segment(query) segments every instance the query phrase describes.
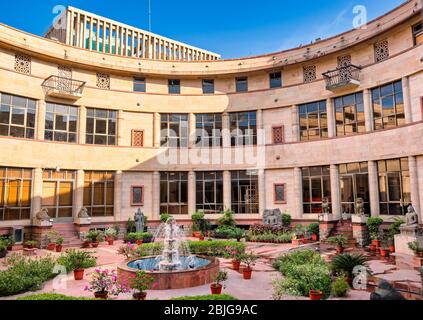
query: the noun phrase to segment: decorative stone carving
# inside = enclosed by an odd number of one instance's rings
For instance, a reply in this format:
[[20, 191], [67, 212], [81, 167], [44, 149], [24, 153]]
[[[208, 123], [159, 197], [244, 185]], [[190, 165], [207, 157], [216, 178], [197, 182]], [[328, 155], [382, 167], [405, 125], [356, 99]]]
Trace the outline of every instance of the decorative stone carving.
[[375, 56], [375, 60], [376, 62], [380, 62], [385, 60], [389, 58], [389, 47], [388, 42], [387, 40], [383, 40], [378, 42], [374, 45]]
[[418, 226], [418, 215], [415, 211], [414, 207], [411, 204], [408, 208], [408, 211], [406, 215], [406, 223], [400, 226], [403, 227], [407, 227]]
[[405, 300], [405, 298], [389, 283], [385, 280], [380, 280], [380, 281], [377, 288], [374, 293], [371, 294], [370, 300]]
[[75, 220], [75, 224], [81, 226], [87, 225], [91, 225], [92, 221], [92, 218], [89, 216], [87, 208], [83, 207], [82, 207], [78, 214], [77, 220], [76, 218]]
[[364, 201], [362, 198], [357, 198], [356, 203], [356, 215], [360, 217], [361, 217], [365, 216]]
[[314, 81], [317, 79], [316, 72], [316, 66], [312, 65], [314, 66], [310, 66], [304, 67], [303, 71], [304, 75], [304, 83], [309, 83]]
[[78, 218], [89, 218], [88, 212], [87, 208], [83, 207], [79, 212], [78, 214]]
[[280, 209], [275, 209], [273, 210], [265, 210], [263, 216], [263, 223], [264, 225], [277, 226], [282, 226], [282, 213]]
[[30, 74], [31, 72], [31, 57], [28, 56], [23, 54], [18, 53], [16, 54], [15, 55], [15, 64], [14, 68], [17, 72], [25, 74]]
[[96, 86], [101, 89], [105, 89], [109, 90], [110, 88], [110, 76], [106, 74], [101, 73], [97, 73], [97, 79]]
[[142, 213], [140, 209], [139, 208], [137, 212], [135, 215], [134, 219], [136, 226], [136, 232], [144, 232], [145, 224], [145, 217], [143, 213]]
[[342, 55], [344, 56], [339, 56], [337, 59], [338, 64], [338, 68], [341, 68], [350, 66], [352, 62], [351, 55]]
[[33, 222], [34, 226], [45, 227], [50, 227], [53, 225], [53, 221], [49, 215], [48, 214], [48, 209], [44, 208], [43, 207], [40, 211], [35, 214], [34, 220]]
[[329, 214], [330, 209], [329, 206], [329, 199], [326, 197], [325, 196], [322, 200], [322, 206], [323, 214]]

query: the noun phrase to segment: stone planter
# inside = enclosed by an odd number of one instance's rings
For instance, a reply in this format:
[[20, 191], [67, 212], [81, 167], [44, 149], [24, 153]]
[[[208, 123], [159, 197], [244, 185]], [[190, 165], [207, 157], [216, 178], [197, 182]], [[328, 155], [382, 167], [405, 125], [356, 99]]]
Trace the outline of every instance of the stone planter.
[[368, 217], [364, 216], [352, 215], [352, 218], [351, 219], [353, 224], [358, 224], [365, 225], [367, 223]]

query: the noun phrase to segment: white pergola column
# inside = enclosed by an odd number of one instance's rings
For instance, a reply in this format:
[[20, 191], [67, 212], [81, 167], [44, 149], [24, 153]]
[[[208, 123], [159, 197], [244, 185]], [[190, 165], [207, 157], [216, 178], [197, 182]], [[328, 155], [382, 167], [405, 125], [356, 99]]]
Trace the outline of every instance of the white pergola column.
[[232, 203], [231, 176], [231, 172], [229, 171], [224, 171], [223, 176], [223, 184], [224, 204], [224, 210], [231, 210], [232, 208]]
[[342, 217], [341, 202], [340, 181], [339, 172], [339, 166], [337, 165], [331, 165], [330, 168], [330, 175], [331, 191], [332, 213], [335, 218], [339, 218], [340, 219]]
[[195, 172], [191, 171], [188, 174], [188, 214], [191, 215], [195, 213], [196, 211], [196, 176]]
[[379, 197], [379, 180], [378, 175], [377, 162], [373, 161], [369, 161], [368, 164], [369, 183], [370, 203], [371, 213], [370, 211], [371, 216], [379, 216], [380, 214]]
[[420, 214], [420, 221], [418, 222], [422, 223], [423, 221], [423, 214], [421, 211], [420, 198], [419, 179], [418, 172], [417, 161], [416, 157], [412, 156], [410, 157], [409, 158], [409, 165], [411, 196], [411, 201], [414, 208], [416, 212]]

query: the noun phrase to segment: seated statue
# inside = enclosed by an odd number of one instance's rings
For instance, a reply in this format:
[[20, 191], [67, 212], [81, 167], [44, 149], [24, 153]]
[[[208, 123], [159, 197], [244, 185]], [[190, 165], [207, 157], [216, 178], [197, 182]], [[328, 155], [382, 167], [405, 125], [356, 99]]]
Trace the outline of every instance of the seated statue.
[[418, 226], [419, 221], [418, 220], [418, 215], [415, 211], [414, 207], [411, 204], [408, 208], [408, 212], [406, 215], [406, 223], [400, 226], [403, 227], [409, 227]]
[[87, 208], [83, 207], [82, 207], [78, 214], [78, 218], [85, 219], [89, 218], [88, 212]]
[[388, 301], [399, 300], [405, 300], [405, 299], [391, 284], [384, 280], [381, 280], [377, 288], [374, 293], [371, 294], [370, 300], [384, 300]]
[[47, 208], [43, 208], [38, 212], [37, 212], [35, 216], [36, 220], [43, 222], [46, 221], [50, 221], [51, 218], [50, 217], [48, 214], [48, 210]]
[[263, 223], [264, 225], [275, 226], [281, 226], [282, 224], [282, 214], [280, 210], [281, 209], [275, 209], [273, 210], [265, 210], [263, 216]]
[[322, 200], [322, 206], [323, 214], [329, 214], [330, 210], [329, 209], [329, 199], [326, 197], [325, 196]]

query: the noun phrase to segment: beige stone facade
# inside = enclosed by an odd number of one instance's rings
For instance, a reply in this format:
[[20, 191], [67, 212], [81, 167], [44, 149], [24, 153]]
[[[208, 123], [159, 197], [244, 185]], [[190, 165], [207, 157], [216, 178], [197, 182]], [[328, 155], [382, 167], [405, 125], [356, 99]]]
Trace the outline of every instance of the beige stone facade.
[[[110, 225], [127, 221], [140, 208], [153, 223], [159, 221], [165, 199], [162, 172], [186, 172], [187, 179], [178, 190], [183, 214], [175, 215], [178, 220], [187, 222], [200, 203], [195, 172], [221, 172], [223, 179], [214, 186], [223, 193], [217, 207], [232, 209], [237, 205], [234, 192], [234, 172], [255, 170], [251, 184], [238, 183], [240, 195], [249, 199], [240, 206], [246, 212], [235, 212], [240, 225], [259, 222], [265, 209], [280, 209], [291, 214], [295, 220], [317, 220], [323, 195], [308, 197], [303, 184], [310, 180], [312, 188], [316, 180], [306, 177], [304, 169], [312, 167], [328, 167], [329, 191], [332, 213], [338, 217], [344, 213], [346, 202], [350, 204], [356, 199], [343, 200], [344, 180], [348, 178], [342, 167], [348, 164], [365, 163], [367, 167], [369, 214], [383, 216], [388, 222], [399, 208], [412, 203], [423, 220], [423, 46], [413, 34], [413, 27], [422, 22], [420, 1], [408, 1], [403, 5], [370, 23], [365, 30], [355, 30], [303, 47], [268, 55], [231, 60], [183, 61], [179, 59], [150, 59], [104, 53], [38, 37], [0, 24], [0, 95], [25, 97], [36, 101], [36, 118], [33, 138], [29, 139], [0, 133], [0, 168], [26, 168], [32, 170], [31, 201], [31, 219], [7, 219], [0, 216], [0, 229], [6, 230], [13, 226], [31, 226], [34, 215], [47, 204], [44, 172], [50, 168], [58, 174], [66, 169], [76, 173], [72, 184], [72, 216], [62, 212], [62, 204], [58, 205], [57, 223], [73, 223], [82, 207], [91, 207], [93, 224]], [[236, 161], [242, 147], [232, 147], [230, 137], [224, 133], [222, 148], [199, 148], [193, 146], [197, 115], [216, 114], [221, 116], [223, 129], [230, 129], [232, 116], [237, 112], [249, 112], [254, 114], [259, 143], [243, 151], [244, 161]], [[363, 123], [364, 131], [348, 136], [337, 135], [336, 98], [362, 93]], [[66, 132], [69, 140], [74, 133], [76, 141], [49, 141], [46, 136], [52, 103], [77, 107], [76, 132]], [[300, 138], [302, 131], [300, 120], [301, 106], [320, 101], [326, 102], [325, 134], [315, 141], [305, 141]], [[191, 136], [188, 148], [170, 149], [161, 145], [163, 120], [165, 114], [183, 114], [187, 116], [186, 129]], [[382, 129], [377, 127], [374, 89], [397, 82], [395, 101], [397, 124]], [[351, 63], [359, 68], [359, 82], [335, 88], [328, 87], [322, 74], [338, 68], [338, 57], [351, 55]], [[104, 139], [103, 133], [90, 135], [88, 118], [93, 109], [109, 111], [109, 130], [111, 116], [116, 124], [115, 132], [107, 137], [110, 145], [88, 144], [87, 139]], [[393, 159], [407, 159], [408, 169], [396, 172], [397, 181], [389, 171], [385, 176], [394, 180], [385, 185], [381, 161]], [[92, 172], [112, 172], [114, 184], [95, 179], [89, 182], [86, 173]], [[386, 39], [390, 55], [377, 63], [375, 44]], [[398, 192], [392, 191], [391, 198], [398, 196], [398, 201], [382, 199], [385, 186], [393, 188], [398, 180], [401, 184]], [[248, 77], [248, 92], [236, 92], [236, 78]], [[269, 88], [269, 73], [281, 74], [281, 87]], [[203, 80], [214, 80], [214, 94], [203, 94]], [[134, 78], [144, 78], [145, 92], [134, 92]], [[305, 79], [304, 67], [315, 66], [316, 80]], [[180, 94], [170, 93], [169, 80], [180, 80]], [[174, 152], [180, 161], [170, 164], [162, 161], [168, 151]], [[142, 201], [134, 204], [135, 187], [142, 188]], [[46, 79], [53, 76], [55, 91], [46, 91]], [[63, 90], [59, 85], [76, 84], [82, 91]], [[60, 180], [55, 195], [61, 204], [61, 190], [66, 186]], [[71, 77], [61, 81], [59, 70], [71, 70]], [[104, 203], [96, 205], [96, 192], [104, 192]], [[2, 209], [6, 212], [4, 201], [10, 195], [0, 190]], [[194, 161], [201, 152], [207, 161]], [[259, 160], [250, 164], [246, 159], [247, 155]], [[221, 216], [215, 211], [207, 216], [212, 219]], [[168, 197], [174, 197], [172, 180]], [[274, 141], [281, 131], [284, 139]], [[318, 177], [322, 183], [325, 189], [325, 178]], [[305, 212], [309, 202], [311, 212]]]

